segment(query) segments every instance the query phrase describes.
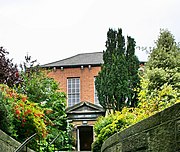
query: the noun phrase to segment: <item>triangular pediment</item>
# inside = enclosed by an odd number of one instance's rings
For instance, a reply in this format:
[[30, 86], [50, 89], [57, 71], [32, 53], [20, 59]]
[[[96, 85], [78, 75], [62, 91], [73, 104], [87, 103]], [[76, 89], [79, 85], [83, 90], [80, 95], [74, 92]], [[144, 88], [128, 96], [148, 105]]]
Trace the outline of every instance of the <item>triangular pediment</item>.
[[74, 113], [97, 113], [101, 112], [100, 113], [104, 112], [104, 109], [100, 106], [93, 104], [89, 102], [81, 102], [73, 106], [69, 107], [66, 109], [66, 113], [72, 114], [72, 113], [76, 114]]

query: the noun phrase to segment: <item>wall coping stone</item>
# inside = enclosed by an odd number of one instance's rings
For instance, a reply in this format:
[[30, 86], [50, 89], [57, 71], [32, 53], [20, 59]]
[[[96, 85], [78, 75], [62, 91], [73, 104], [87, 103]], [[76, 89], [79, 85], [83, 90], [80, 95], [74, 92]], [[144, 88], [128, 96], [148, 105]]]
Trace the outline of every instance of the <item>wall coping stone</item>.
[[[14, 152], [18, 147], [21, 143], [17, 141], [10, 136], [6, 134], [6, 133], [1, 130], [0, 131], [0, 146], [1, 144], [0, 148], [0, 152], [4, 152], [8, 151], [9, 152]], [[34, 152], [34, 151], [28, 148], [28, 152]]]
[[[139, 133], [146, 133], [150, 130], [151, 130], [156, 127], [172, 121], [180, 121], [180, 103], [176, 103], [176, 104], [168, 108], [164, 109], [164, 110], [153, 115], [129, 127], [124, 130], [113, 135], [106, 140], [103, 144], [101, 150], [102, 152], [106, 149], [110, 147], [113, 147], [113, 145], [117, 145], [119, 143], [123, 142], [124, 139], [128, 140], [129, 136], [130, 137], [138, 138], [135, 136], [138, 136]], [[145, 140], [144, 140], [145, 142], [147, 141]], [[143, 143], [143, 140], [142, 141]]]

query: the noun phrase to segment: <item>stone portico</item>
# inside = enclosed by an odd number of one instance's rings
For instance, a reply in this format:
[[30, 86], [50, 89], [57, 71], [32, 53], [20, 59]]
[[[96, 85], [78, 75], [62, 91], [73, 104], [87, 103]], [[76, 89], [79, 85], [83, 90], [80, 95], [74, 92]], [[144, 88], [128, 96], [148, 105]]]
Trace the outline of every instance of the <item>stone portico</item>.
[[77, 151], [90, 151], [91, 149], [91, 145], [94, 140], [94, 134], [93, 127], [96, 121], [99, 116], [104, 116], [105, 112], [103, 108], [100, 106], [93, 104], [89, 102], [81, 102], [71, 107], [67, 108], [66, 112], [68, 117], [68, 122], [72, 123], [73, 125], [73, 129], [72, 133], [74, 138], [75, 138], [75, 147]]

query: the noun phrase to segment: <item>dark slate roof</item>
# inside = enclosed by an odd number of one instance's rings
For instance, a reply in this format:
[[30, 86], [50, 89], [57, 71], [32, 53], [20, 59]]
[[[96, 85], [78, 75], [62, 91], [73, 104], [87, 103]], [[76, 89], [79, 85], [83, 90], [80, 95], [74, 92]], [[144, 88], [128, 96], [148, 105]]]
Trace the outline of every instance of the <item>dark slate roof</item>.
[[41, 67], [47, 68], [50, 67], [65, 67], [74, 66], [89, 65], [101, 65], [103, 62], [103, 52], [95, 52], [93, 53], [84, 53], [73, 56], [65, 59], [50, 63], [42, 65]]

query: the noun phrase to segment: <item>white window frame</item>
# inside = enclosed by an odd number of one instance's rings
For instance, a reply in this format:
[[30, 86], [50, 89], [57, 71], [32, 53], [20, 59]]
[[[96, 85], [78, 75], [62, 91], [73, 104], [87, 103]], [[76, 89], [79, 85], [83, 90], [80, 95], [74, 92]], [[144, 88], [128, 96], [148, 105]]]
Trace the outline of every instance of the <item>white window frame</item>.
[[99, 102], [97, 94], [97, 89], [96, 91], [95, 85], [96, 75], [94, 78], [94, 104], [99, 105], [100, 105]]
[[[68, 107], [72, 106], [80, 102], [80, 78], [78, 77], [69, 77], [71, 78], [67, 78], [67, 103]], [[72, 80], [71, 81], [71, 82], [68, 81]], [[70, 88], [68, 87], [71, 86]], [[79, 81], [79, 85], [78, 83]], [[73, 81], [75, 82], [72, 82]]]

